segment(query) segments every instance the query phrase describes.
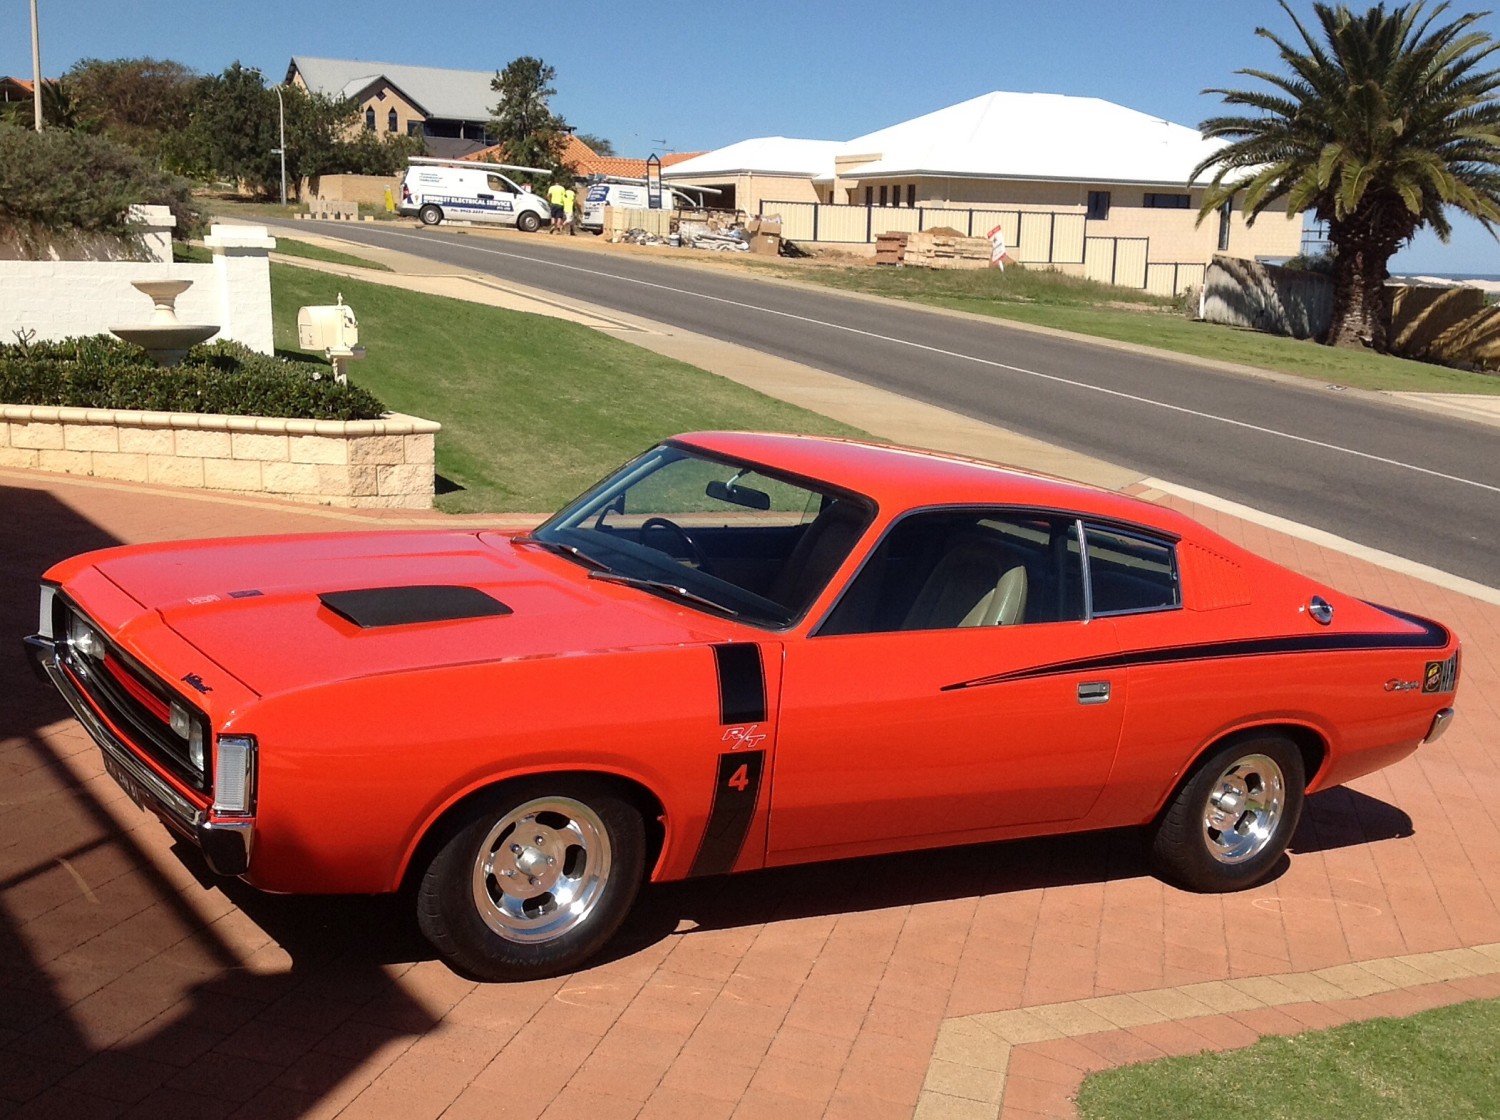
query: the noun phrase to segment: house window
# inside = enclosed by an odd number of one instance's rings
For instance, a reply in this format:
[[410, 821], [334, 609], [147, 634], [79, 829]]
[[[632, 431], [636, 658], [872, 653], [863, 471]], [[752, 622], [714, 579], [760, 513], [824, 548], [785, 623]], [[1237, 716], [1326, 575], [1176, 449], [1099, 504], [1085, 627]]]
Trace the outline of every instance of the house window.
[[865, 188], [865, 195], [864, 204], [868, 207], [873, 205], [873, 187], [867, 185]]
[[398, 117], [396, 109], [393, 108], [388, 111], [388, 131], [395, 134], [398, 130]]
[[408, 136], [418, 136], [422, 135], [422, 122], [413, 120], [407, 122], [407, 126], [406, 131]]
[[1229, 249], [1232, 207], [1232, 199], [1226, 199], [1219, 209], [1219, 223], [1218, 246], [1219, 251], [1223, 252]]
[[1107, 191], [1089, 191], [1087, 198], [1086, 218], [1090, 220], [1105, 220], [1109, 217], [1111, 201], [1111, 194]]
[[1183, 209], [1190, 209], [1190, 196], [1186, 194], [1164, 193], [1148, 193], [1144, 195], [1144, 208]]
[[372, 132], [376, 130], [376, 117], [374, 107], [367, 107], [365, 113], [365, 129]]
[[879, 205], [885, 208], [888, 204], [888, 189], [886, 185], [882, 185], [879, 189]]
[[912, 183], [907, 185], [907, 189], [906, 204], [910, 209], [915, 207], [915, 200], [916, 184]]

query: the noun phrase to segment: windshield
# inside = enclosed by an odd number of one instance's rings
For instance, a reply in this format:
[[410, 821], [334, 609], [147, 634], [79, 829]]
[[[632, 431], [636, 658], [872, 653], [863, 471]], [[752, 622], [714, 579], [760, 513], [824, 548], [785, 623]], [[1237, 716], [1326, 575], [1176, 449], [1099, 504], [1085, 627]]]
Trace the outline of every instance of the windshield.
[[626, 465], [519, 542], [545, 545], [589, 568], [591, 577], [624, 583], [677, 600], [690, 607], [733, 616], [753, 624], [777, 627], [788, 625], [808, 609], [871, 522], [874, 508], [867, 499], [818, 483], [797, 479], [674, 445], [662, 445]]

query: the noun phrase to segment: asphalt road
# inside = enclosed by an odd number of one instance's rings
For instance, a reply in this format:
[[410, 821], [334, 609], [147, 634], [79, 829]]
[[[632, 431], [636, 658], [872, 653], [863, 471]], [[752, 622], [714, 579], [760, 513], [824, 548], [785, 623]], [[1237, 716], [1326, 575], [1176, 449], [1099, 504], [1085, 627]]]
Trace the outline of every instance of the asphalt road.
[[1305, 385], [1217, 371], [1183, 360], [1141, 355], [885, 302], [874, 302], [653, 260], [583, 251], [540, 236], [477, 239], [455, 231], [338, 224], [340, 238], [407, 252], [757, 349], [968, 415], [1017, 432], [1229, 499], [1495, 587], [1500, 587], [1500, 437], [1495, 427], [1423, 412], [1310, 382]]

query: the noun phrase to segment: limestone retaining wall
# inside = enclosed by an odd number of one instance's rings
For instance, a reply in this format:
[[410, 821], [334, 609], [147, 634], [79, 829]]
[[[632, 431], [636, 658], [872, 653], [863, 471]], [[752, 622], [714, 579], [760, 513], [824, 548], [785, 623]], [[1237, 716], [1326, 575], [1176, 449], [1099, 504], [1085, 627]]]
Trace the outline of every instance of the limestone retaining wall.
[[398, 413], [373, 421], [318, 421], [239, 416], [10, 405], [0, 404], [0, 466], [46, 470], [122, 480], [191, 487], [222, 493], [268, 496], [341, 507], [427, 509], [433, 504], [435, 422]]

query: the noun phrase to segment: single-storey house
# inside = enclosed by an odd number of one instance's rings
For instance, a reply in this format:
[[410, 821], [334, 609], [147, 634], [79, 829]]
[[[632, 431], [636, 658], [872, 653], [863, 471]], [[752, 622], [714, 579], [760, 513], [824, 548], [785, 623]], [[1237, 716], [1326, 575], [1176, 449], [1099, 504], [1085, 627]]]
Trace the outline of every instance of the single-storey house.
[[1192, 170], [1221, 144], [1187, 127], [1096, 98], [1040, 93], [994, 92], [843, 142], [772, 137], [738, 142], [663, 170], [664, 181], [685, 180], [721, 188], [723, 199], [750, 213], [780, 213], [787, 238], [869, 244], [882, 232], [950, 227], [978, 237], [1000, 227], [1013, 259], [1155, 290], [1178, 291], [1201, 281], [1201, 270], [1217, 252], [1262, 259], [1294, 257], [1301, 249], [1301, 222], [1272, 207], [1251, 228], [1233, 205], [1199, 223], [1198, 216], [1208, 176], [1189, 182]]
[[496, 72], [456, 70], [357, 60], [342, 60], [292, 56], [285, 82], [334, 98], [355, 100], [361, 109], [357, 127], [372, 132], [423, 136], [430, 155], [450, 158], [465, 155], [487, 145], [486, 129], [500, 95], [490, 87]]

